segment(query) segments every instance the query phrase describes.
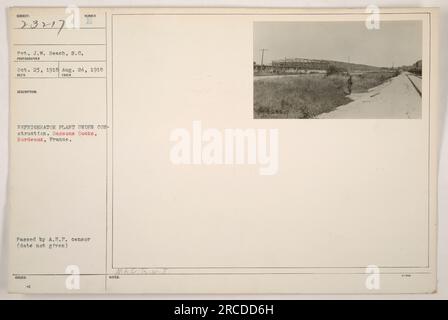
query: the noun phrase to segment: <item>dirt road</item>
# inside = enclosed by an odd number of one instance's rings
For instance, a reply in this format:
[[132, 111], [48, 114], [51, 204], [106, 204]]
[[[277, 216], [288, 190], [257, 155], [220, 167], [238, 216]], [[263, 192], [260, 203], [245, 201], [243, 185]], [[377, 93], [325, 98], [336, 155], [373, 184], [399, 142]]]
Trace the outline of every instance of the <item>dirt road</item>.
[[[364, 118], [379, 119], [415, 119], [421, 117], [421, 98], [418, 92], [406, 74], [403, 73], [372, 89], [365, 93], [352, 94], [348, 97], [355, 101], [339, 107], [335, 110], [328, 113], [321, 114], [316, 118], [321, 118], [360, 119]], [[414, 84], [421, 87], [421, 79], [412, 75]]]

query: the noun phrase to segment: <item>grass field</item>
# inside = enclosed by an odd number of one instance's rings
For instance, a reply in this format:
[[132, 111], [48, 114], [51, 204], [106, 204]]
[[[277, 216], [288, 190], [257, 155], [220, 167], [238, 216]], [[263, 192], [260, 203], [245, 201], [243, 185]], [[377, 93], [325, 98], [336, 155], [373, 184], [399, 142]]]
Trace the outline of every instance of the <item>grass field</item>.
[[365, 92], [369, 89], [379, 85], [389, 79], [398, 75], [398, 73], [394, 71], [388, 72], [387, 70], [382, 72], [371, 72], [353, 75], [352, 78], [353, 85], [352, 86], [352, 92], [355, 93]]
[[[344, 105], [352, 101], [348, 96], [350, 93], [348, 82], [349, 76], [345, 74], [324, 75], [320, 74], [302, 74], [304, 75], [286, 76], [260, 78], [254, 81], [254, 118], [260, 119], [265, 118], [277, 118], [281, 119], [294, 118], [302, 119], [313, 118], [320, 114], [332, 111], [339, 106]], [[352, 92], [364, 92], [371, 88], [376, 86], [398, 74], [391, 72], [370, 72], [352, 76]]]
[[254, 82], [254, 118], [312, 118], [322, 113], [334, 110], [337, 106], [345, 104], [351, 101], [346, 95], [347, 85], [347, 77], [343, 76], [330, 76], [312, 74], [308, 75], [303, 75], [287, 77], [280, 77], [272, 79], [261, 79]]

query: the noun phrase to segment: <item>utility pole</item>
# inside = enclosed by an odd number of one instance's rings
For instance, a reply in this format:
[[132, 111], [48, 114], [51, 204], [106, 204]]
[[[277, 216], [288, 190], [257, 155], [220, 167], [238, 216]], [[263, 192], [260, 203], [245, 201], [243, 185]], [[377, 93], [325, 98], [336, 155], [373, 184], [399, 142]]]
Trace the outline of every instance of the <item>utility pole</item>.
[[347, 60], [348, 62], [348, 66], [347, 71], [350, 75], [351, 68], [350, 61], [350, 56], [349, 55]]
[[268, 51], [268, 49], [263, 49], [265, 48], [261, 49], [260, 48], [261, 54], [261, 69], [263, 69], [264, 54], [265, 51]]

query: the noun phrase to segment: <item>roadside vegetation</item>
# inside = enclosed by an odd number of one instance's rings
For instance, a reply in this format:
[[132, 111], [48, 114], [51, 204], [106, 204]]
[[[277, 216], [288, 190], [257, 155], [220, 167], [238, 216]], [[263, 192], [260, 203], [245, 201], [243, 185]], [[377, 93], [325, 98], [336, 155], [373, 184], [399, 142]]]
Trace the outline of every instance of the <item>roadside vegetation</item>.
[[255, 118], [312, 118], [322, 113], [334, 110], [337, 106], [345, 104], [351, 101], [346, 95], [344, 88], [347, 82], [345, 77], [337, 75], [327, 76], [312, 74], [293, 77], [285, 77], [273, 79], [266, 79], [255, 81], [254, 86], [254, 114]]
[[387, 71], [371, 72], [352, 75], [352, 93], [358, 93], [365, 92], [372, 88], [377, 86], [383, 83], [387, 80], [392, 78], [398, 75], [399, 71], [396, 70], [392, 71]]
[[398, 71], [387, 70], [361, 73], [350, 75], [346, 69], [330, 65], [325, 74], [304, 74], [291, 76], [269, 77], [257, 79], [254, 83], [254, 118], [260, 119], [265, 118], [295, 118], [304, 119], [313, 118], [322, 113], [333, 111], [339, 106], [344, 105], [352, 101], [348, 96], [352, 93], [356, 93], [365, 92], [372, 88], [381, 84], [393, 77], [398, 75]]

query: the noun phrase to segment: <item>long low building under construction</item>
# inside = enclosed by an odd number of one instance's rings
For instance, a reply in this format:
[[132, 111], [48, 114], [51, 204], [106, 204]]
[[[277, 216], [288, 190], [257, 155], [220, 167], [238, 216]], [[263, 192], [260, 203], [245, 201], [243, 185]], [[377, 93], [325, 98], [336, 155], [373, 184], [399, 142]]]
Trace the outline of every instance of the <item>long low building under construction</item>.
[[287, 58], [279, 60], [272, 60], [272, 68], [279, 70], [286, 70], [290, 69], [298, 71], [301, 70], [325, 70], [330, 66], [330, 61], [299, 58], [288, 59]]
[[273, 73], [310, 73], [308, 72], [324, 73], [332, 66], [340, 70], [344, 70], [347, 72], [366, 72], [384, 69], [386, 69], [377, 67], [360, 64], [337, 61], [313, 59], [299, 58], [283, 58], [285, 59], [272, 60], [271, 64], [267, 65], [261, 65], [254, 63], [254, 72]]

